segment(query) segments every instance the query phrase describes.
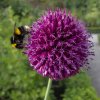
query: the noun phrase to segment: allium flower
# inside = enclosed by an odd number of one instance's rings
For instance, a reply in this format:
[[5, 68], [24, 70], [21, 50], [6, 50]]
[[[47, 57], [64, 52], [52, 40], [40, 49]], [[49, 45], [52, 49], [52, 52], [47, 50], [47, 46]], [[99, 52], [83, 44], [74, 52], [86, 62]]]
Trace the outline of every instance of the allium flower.
[[46, 76], [52, 79], [57, 80], [69, 77], [79, 72], [80, 68], [87, 65], [88, 63], [88, 56], [94, 54], [88, 49], [92, 47], [92, 43], [89, 39], [91, 35], [87, 32], [85, 27], [84, 24], [72, 16], [69, 12], [67, 15], [65, 10], [59, 10], [59, 9], [55, 11], [48, 10], [37, 22], [33, 23], [33, 24], [31, 28], [30, 34], [26, 48], [26, 54], [28, 57], [30, 64], [34, 70], [35, 70], [40, 74], [44, 76]]

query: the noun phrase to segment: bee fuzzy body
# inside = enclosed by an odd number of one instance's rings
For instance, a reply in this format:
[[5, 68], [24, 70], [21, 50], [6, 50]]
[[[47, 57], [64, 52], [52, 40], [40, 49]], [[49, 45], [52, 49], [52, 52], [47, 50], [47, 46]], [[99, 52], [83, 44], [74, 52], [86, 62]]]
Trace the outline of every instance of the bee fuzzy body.
[[27, 35], [28, 35], [30, 28], [29, 26], [21, 26], [19, 27], [14, 29], [14, 32], [13, 37], [12, 35], [10, 39], [12, 46], [13, 47], [14, 47], [18, 49], [23, 49], [24, 47], [24, 40], [26, 36]]

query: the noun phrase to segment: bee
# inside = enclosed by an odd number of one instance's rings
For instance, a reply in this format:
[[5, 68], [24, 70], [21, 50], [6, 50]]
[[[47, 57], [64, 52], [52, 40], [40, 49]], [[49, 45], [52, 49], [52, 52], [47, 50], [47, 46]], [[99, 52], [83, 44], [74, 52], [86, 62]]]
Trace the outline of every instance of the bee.
[[26, 25], [24, 26], [16, 27], [16, 22], [14, 26], [14, 31], [13, 36], [11, 36], [10, 40], [12, 47], [19, 49], [23, 49], [24, 47], [24, 40], [26, 36], [26, 34], [27, 36], [30, 30], [30, 27]]

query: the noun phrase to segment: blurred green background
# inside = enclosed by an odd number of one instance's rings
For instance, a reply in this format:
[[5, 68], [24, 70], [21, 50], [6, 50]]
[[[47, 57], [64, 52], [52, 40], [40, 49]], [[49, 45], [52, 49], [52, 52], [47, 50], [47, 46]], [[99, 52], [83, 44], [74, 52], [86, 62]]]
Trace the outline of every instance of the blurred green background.
[[[10, 37], [13, 33], [13, 29], [15, 21], [17, 24], [17, 26], [24, 25], [30, 25], [43, 14], [44, 11], [48, 9], [63, 8], [61, 9], [66, 8], [67, 11], [71, 10], [72, 14], [85, 21], [89, 31], [94, 32], [100, 32], [100, 0], [50, 0], [0, 0], [0, 100], [43, 100], [45, 93], [48, 79], [41, 76], [31, 69], [29, 65], [26, 57], [22, 52], [22, 50], [17, 50], [12, 48], [10, 44]], [[62, 81], [54, 81], [53, 84], [48, 100], [100, 100], [100, 99], [97, 95], [95, 90], [91, 84], [91, 82], [89, 76], [84, 72], [82, 72], [77, 75], [68, 79], [66, 79]]]

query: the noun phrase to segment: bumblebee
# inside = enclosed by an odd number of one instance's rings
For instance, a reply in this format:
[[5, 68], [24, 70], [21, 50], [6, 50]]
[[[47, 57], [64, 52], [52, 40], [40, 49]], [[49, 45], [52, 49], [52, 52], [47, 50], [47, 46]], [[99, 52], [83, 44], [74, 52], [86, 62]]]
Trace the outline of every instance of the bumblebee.
[[24, 40], [26, 36], [26, 34], [27, 36], [30, 30], [30, 27], [26, 25], [24, 26], [16, 27], [16, 23], [14, 26], [14, 31], [13, 36], [11, 36], [10, 40], [12, 47], [19, 49], [23, 49], [24, 47]]

